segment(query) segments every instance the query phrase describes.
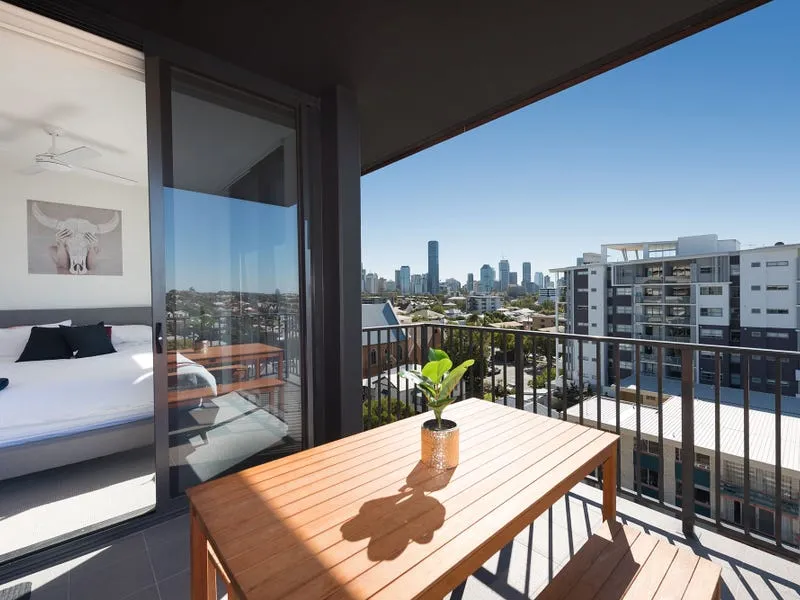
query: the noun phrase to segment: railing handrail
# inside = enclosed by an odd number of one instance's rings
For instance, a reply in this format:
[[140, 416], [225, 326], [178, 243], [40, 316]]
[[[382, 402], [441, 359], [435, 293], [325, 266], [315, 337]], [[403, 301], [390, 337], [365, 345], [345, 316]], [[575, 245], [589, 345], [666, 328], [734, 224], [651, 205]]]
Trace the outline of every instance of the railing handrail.
[[362, 332], [426, 326], [431, 327], [470, 329], [478, 332], [505, 333], [520, 332], [524, 334], [552, 338], [556, 340], [578, 340], [590, 343], [603, 343], [645, 345], [670, 349], [687, 349], [695, 351], [706, 351], [737, 354], [772, 356], [779, 358], [796, 358], [800, 352], [788, 350], [778, 350], [766, 348], [702, 344], [693, 342], [679, 342], [640, 338], [627, 338], [558, 332], [512, 328], [498, 328], [481, 326], [431, 322], [417, 322], [404, 324], [363, 327]]

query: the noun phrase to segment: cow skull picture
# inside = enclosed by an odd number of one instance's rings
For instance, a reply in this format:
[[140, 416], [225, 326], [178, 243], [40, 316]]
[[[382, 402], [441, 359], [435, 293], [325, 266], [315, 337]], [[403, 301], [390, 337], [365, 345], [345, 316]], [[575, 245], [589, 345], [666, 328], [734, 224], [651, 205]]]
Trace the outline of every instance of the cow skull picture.
[[61, 219], [55, 218], [44, 213], [38, 203], [31, 201], [30, 211], [33, 218], [40, 224], [54, 232], [56, 244], [52, 252], [52, 257], [60, 271], [75, 275], [83, 275], [90, 274], [95, 268], [95, 261], [100, 249], [100, 240], [102, 236], [115, 230], [120, 225], [120, 217], [119, 212], [115, 211], [111, 219], [103, 223], [94, 223], [84, 218], [73, 217]]

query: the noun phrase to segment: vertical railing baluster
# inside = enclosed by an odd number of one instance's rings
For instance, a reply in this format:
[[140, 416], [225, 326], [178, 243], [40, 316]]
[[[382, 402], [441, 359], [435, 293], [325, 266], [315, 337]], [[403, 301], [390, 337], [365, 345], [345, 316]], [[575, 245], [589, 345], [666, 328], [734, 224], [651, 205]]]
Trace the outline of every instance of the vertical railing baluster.
[[[406, 368], [405, 370], [408, 370], [408, 365], [414, 363], [410, 363], [409, 354], [409, 334], [410, 330], [407, 326], [405, 329], [405, 348], [403, 361]], [[404, 385], [406, 389], [405, 393], [406, 399], [406, 408], [409, 417], [412, 413], [410, 403], [411, 389], [412, 387], [409, 380], [405, 380]]]
[[[464, 359], [464, 352], [463, 345], [464, 347], [463, 333], [464, 333], [462, 329], [458, 327], [458, 361], [454, 361], [454, 364], [460, 364]], [[463, 377], [459, 383], [460, 391], [460, 400], [465, 399], [465, 387], [466, 383]]]
[[483, 398], [484, 396], [484, 383], [486, 376], [486, 366], [487, 364], [484, 347], [485, 339], [483, 330], [481, 330], [479, 336], [480, 354], [482, 358], [480, 365], [480, 371], [481, 373], [479, 382], [480, 390], [480, 397]]
[[508, 335], [505, 330], [501, 330], [502, 339], [503, 343], [503, 404], [507, 406], [508, 396], [507, 364], [508, 352]]
[[367, 330], [367, 353], [366, 360], [367, 366], [366, 370], [367, 378], [368, 397], [367, 408], [367, 415], [366, 430], [372, 427], [372, 381], [370, 360], [371, 352], [371, 331]]
[[490, 333], [491, 342], [490, 340], [490, 357], [491, 379], [491, 392], [492, 402], [496, 402], [495, 389], [495, 369], [496, 365], [495, 346], [494, 340], [495, 338], [495, 334], [493, 330]]
[[744, 453], [743, 462], [743, 492], [742, 517], [742, 524], [745, 536], [749, 536], [751, 527], [750, 518], [750, 442], [749, 433], [750, 425], [749, 421], [750, 397], [750, 353], [742, 354], [743, 366], [743, 373], [742, 377], [743, 385], [743, 449]]
[[782, 406], [782, 357], [778, 356], [775, 363], [776, 364], [775, 381], [776, 388], [775, 395], [775, 510], [774, 514], [775, 522], [775, 539], [776, 545], [780, 548], [782, 544], [782, 462], [781, 458], [782, 440], [782, 420], [781, 416]]
[[[621, 388], [621, 348], [619, 343], [614, 343], [615, 369], [615, 417], [616, 421], [615, 428], [615, 433], [620, 436], [621, 406], [620, 392]], [[622, 469], [617, 467], [617, 489], [621, 490], [621, 477]], [[621, 465], [621, 444], [617, 444], [617, 464]]]
[[382, 360], [381, 329], [378, 329], [377, 334], [377, 376], [377, 405], [378, 425], [382, 425], [383, 421], [381, 409], [381, 399], [382, 395], [381, 390]]
[[721, 431], [720, 421], [721, 417], [720, 413], [721, 409], [721, 356], [719, 351], [716, 351], [714, 358], [714, 387], [715, 415], [715, 461], [714, 465], [715, 475], [714, 480], [715, 496], [714, 494], [716, 508], [715, 515], [716, 526], [720, 527], [721, 515]]
[[397, 396], [396, 401], [396, 417], [398, 421], [402, 418], [402, 403], [400, 399], [400, 383], [401, 343], [400, 339], [401, 329], [399, 325], [394, 329], [395, 333], [395, 354], [394, 358], [396, 374], [396, 392]]
[[566, 420], [567, 416], [568, 402], [567, 377], [566, 361], [567, 357], [567, 339], [564, 337], [562, 344], [562, 409], [561, 414], [562, 420]]
[[515, 334], [515, 405], [517, 409], [524, 410], [524, 359], [523, 336], [519, 330]]
[[552, 417], [552, 392], [551, 371], [553, 367], [553, 355], [555, 352], [556, 340], [553, 338], [554, 349], [551, 351], [548, 340], [546, 348], [546, 357], [547, 361], [546, 366], [547, 396], [547, 416]]
[[660, 505], [664, 505], [664, 480], [665, 466], [663, 428], [663, 346], [656, 346], [657, 376], [657, 416], [658, 420], [659, 470], [659, 484], [658, 497]]
[[583, 407], [584, 393], [583, 368], [583, 340], [578, 340], [578, 368], [579, 390], [579, 422], [582, 426], [584, 422], [584, 405]]
[[682, 512], [683, 534], [690, 539], [694, 538], [695, 507], [694, 476], [694, 441], [695, 437], [694, 424], [694, 398], [693, 375], [693, 352], [691, 348], [681, 348], [681, 392], [682, 414]]
[[[473, 358], [474, 352], [474, 332], [470, 329], [468, 329], [468, 354], [467, 359]], [[475, 390], [475, 385], [476, 381], [475, 379], [474, 372], [469, 373], [470, 389], [469, 395], [474, 398], [479, 397]], [[475, 371], [479, 370], [476, 366]]]
[[597, 341], [595, 344], [595, 362], [596, 366], [595, 370], [596, 382], [596, 424], [598, 429], [602, 429], [602, 417], [601, 412], [602, 392], [601, 394], [602, 386], [602, 364], [601, 359], [602, 355], [601, 346], [601, 342]]
[[635, 353], [634, 361], [635, 377], [635, 396], [636, 424], [635, 441], [636, 449], [635, 453], [636, 465], [634, 477], [634, 481], [639, 483], [635, 485], [637, 497], [641, 501], [643, 483], [641, 475], [642, 464], [641, 459], [642, 450], [641, 419], [641, 390], [640, 367], [641, 348], [638, 343], [634, 345]]
[[536, 347], [537, 343], [537, 335], [533, 333], [531, 334], [532, 344], [532, 362], [533, 384], [532, 388], [533, 390], [533, 410], [535, 414], [538, 414], [538, 397], [537, 392], [538, 364]]

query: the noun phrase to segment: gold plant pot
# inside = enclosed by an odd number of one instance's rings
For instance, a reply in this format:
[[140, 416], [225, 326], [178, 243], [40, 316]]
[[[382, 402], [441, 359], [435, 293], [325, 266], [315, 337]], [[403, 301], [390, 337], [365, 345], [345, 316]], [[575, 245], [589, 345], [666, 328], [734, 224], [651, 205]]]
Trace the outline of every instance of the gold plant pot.
[[457, 467], [459, 460], [459, 426], [453, 421], [442, 418], [442, 428], [439, 430], [435, 418], [424, 422], [421, 428], [421, 462], [432, 469], [439, 470], [445, 470]]

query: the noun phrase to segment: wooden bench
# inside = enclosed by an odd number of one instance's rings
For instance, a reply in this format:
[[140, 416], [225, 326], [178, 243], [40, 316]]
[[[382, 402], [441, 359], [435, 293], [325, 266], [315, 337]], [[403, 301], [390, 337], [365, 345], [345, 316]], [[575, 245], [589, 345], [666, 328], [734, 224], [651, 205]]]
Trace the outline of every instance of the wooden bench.
[[616, 522], [605, 522], [537, 597], [540, 600], [630, 599], [668, 598], [694, 600], [718, 600], [721, 596], [721, 567], [685, 549], [681, 549], [663, 540]]

